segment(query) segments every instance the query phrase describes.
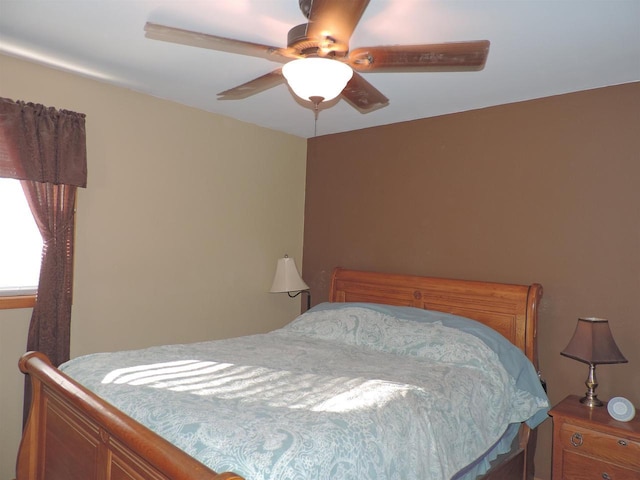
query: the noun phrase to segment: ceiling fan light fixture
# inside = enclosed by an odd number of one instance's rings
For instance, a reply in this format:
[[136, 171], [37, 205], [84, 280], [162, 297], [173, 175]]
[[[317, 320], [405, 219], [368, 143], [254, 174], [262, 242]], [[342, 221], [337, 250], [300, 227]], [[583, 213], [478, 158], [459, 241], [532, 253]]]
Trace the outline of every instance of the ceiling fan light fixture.
[[330, 101], [339, 95], [353, 75], [353, 70], [346, 64], [336, 60], [314, 57], [294, 60], [285, 64], [282, 68], [282, 73], [291, 88], [297, 96], [305, 100], [313, 102], [312, 97], [320, 97], [325, 101]]

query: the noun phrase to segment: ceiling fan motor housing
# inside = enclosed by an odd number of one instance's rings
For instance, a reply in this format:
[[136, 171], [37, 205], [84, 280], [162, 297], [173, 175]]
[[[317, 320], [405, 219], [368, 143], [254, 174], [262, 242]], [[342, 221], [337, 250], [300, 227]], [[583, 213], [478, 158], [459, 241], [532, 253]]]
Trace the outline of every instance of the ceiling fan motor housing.
[[295, 50], [304, 56], [314, 56], [314, 55], [326, 57], [327, 56], [346, 56], [348, 48], [341, 48], [339, 44], [332, 37], [314, 38], [310, 38], [307, 34], [309, 24], [305, 23], [296, 26], [289, 30], [288, 34], [287, 43], [288, 47]]

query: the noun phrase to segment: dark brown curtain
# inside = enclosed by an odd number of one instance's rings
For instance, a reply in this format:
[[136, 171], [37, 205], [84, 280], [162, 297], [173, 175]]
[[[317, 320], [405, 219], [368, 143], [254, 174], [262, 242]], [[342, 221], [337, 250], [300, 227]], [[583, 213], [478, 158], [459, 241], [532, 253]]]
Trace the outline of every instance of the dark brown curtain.
[[[86, 160], [85, 115], [39, 105], [0, 98], [0, 177], [20, 179], [29, 204], [43, 239], [43, 248], [38, 291], [29, 329], [26, 349], [44, 352], [56, 366], [69, 359], [70, 328], [72, 297], [74, 218], [77, 186], [86, 187], [87, 169]], [[25, 386], [25, 420], [31, 398], [30, 381]]]
[[27, 181], [22, 181], [22, 185], [35, 220], [43, 239], [43, 248], [37, 296], [28, 333], [27, 351], [40, 351], [47, 354], [52, 363], [57, 366], [69, 359], [71, 306], [72, 302], [73, 258], [73, 250], [76, 186]]

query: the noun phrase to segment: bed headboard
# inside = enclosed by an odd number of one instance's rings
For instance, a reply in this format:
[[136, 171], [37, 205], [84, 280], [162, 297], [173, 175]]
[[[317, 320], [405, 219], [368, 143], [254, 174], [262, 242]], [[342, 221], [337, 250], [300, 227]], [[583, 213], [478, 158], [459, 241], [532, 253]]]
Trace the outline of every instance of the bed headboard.
[[350, 270], [337, 267], [332, 274], [329, 298], [331, 302], [365, 302], [414, 307], [451, 313], [473, 319], [487, 325], [500, 333], [522, 350], [538, 370], [537, 345], [537, 307], [542, 294], [542, 288], [540, 284], [519, 285], [429, 277]]

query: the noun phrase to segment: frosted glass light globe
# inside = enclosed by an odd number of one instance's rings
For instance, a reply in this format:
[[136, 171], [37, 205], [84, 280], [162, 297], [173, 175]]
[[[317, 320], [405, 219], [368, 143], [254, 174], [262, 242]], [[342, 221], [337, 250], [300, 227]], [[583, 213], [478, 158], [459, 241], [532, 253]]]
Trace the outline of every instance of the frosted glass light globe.
[[311, 97], [321, 97], [323, 101], [329, 101], [337, 97], [343, 90], [353, 74], [353, 70], [346, 64], [339, 61], [330, 59], [313, 57], [295, 60], [287, 63], [282, 67], [282, 73], [289, 85], [296, 95], [305, 100], [311, 100]]

